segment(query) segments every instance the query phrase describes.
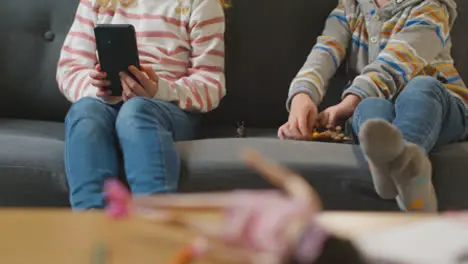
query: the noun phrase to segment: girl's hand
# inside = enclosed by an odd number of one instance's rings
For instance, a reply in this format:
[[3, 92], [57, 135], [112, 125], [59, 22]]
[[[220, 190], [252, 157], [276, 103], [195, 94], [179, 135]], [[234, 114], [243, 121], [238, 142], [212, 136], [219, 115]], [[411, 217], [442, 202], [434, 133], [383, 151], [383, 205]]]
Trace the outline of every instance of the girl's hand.
[[120, 97], [118, 96], [110, 96], [111, 92], [110, 90], [105, 87], [108, 87], [111, 83], [110, 81], [106, 79], [108, 73], [102, 72], [100, 64], [97, 64], [94, 71], [91, 71], [89, 75], [91, 78], [91, 84], [98, 88], [96, 95], [98, 97], [105, 101], [116, 101], [120, 99]]
[[105, 88], [111, 84], [109, 80], [106, 80], [107, 74], [101, 70], [100, 64], [97, 64], [94, 70], [89, 73], [89, 75], [91, 79], [91, 84], [99, 89], [97, 96], [102, 97], [109, 95], [110, 92]]
[[337, 126], [340, 120], [347, 119], [353, 115], [354, 111], [361, 100], [361, 98], [355, 95], [351, 94], [344, 98], [342, 102], [336, 105], [329, 107], [319, 114], [318, 119], [319, 124], [324, 127], [328, 128]]
[[137, 96], [149, 98], [153, 98], [158, 90], [158, 81], [159, 79], [151, 67], [142, 67], [142, 70], [137, 69], [135, 66], [130, 66], [129, 69], [131, 73], [135, 76], [136, 80], [131, 77], [131, 76], [124, 72], [120, 72], [121, 81], [123, 89], [123, 97], [125, 101], [133, 97]]

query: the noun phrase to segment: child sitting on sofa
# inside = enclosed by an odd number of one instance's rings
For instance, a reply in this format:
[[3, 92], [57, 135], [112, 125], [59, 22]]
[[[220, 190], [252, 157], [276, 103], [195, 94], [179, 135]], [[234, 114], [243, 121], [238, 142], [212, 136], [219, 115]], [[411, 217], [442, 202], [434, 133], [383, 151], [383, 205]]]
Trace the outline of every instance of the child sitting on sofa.
[[[61, 91], [73, 104], [66, 118], [65, 164], [72, 208], [78, 210], [104, 207], [102, 189], [105, 178], [118, 176], [120, 155], [122, 155], [126, 176], [132, 192], [140, 195], [175, 191], [178, 185], [180, 169], [180, 162], [174, 141], [191, 139], [195, 137], [198, 124], [198, 115], [215, 109], [225, 94], [224, 57], [224, 35], [225, 24], [223, 7], [218, 0], [162, 0], [158, 1], [144, 0], [80, 0], [75, 19], [65, 40], [58, 65], [57, 80]], [[96, 45], [93, 30], [97, 24], [132, 24], [135, 28], [142, 69], [129, 68], [137, 80], [121, 72], [122, 97], [110, 96], [105, 87], [109, 85], [105, 72], [101, 72], [96, 55]]]
[[[455, 68], [451, 53], [451, 44], [450, 32], [457, 15], [455, 0], [341, 0], [338, 6], [328, 17], [323, 34], [318, 40], [304, 65], [291, 85], [287, 105], [290, 112], [289, 119], [278, 131], [281, 138], [285, 136], [296, 139], [307, 139], [316, 123], [327, 126], [334, 125], [338, 120], [352, 117], [353, 130], [359, 137], [361, 147], [368, 161], [376, 191], [383, 199], [396, 199], [401, 209], [405, 211], [437, 211], [437, 200], [432, 181], [432, 170], [428, 155], [434, 148], [464, 139], [468, 130], [467, 108], [468, 90]], [[348, 70], [359, 73], [345, 90], [340, 103], [327, 109], [318, 115], [317, 106], [324, 96], [329, 80], [346, 57], [348, 61]]]

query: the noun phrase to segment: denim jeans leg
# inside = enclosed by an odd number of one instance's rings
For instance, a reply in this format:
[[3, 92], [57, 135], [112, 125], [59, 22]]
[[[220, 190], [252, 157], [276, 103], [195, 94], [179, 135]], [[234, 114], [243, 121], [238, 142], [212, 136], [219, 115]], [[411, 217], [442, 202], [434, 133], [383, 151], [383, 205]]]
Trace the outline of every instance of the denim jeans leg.
[[105, 178], [110, 177], [116, 177], [118, 172], [118, 157], [115, 136], [115, 121], [117, 114], [117, 110], [111, 106], [104, 103], [96, 99], [88, 98], [84, 98], [72, 105], [70, 110], [67, 115], [65, 123], [66, 129], [65, 152], [65, 165], [68, 183], [70, 191], [70, 199], [71, 205], [74, 210], [79, 210], [93, 208], [102, 208], [104, 205], [104, 200], [102, 192], [102, 188]]
[[371, 119], [382, 119], [387, 121], [391, 123], [395, 117], [394, 108], [393, 103], [385, 99], [372, 97], [373, 98], [367, 98], [362, 101], [358, 106], [355, 111], [353, 117], [352, 124], [355, 135], [359, 135], [360, 127], [367, 121]]
[[466, 139], [467, 134], [468, 130], [468, 118], [465, 104], [461, 99], [454, 96], [450, 95], [449, 100], [450, 101], [446, 116], [442, 123], [442, 127], [440, 132], [436, 143], [433, 150], [444, 146], [448, 144], [457, 142]]
[[196, 134], [199, 116], [185, 112], [172, 103], [139, 97], [135, 97], [124, 103], [117, 118], [116, 126], [119, 142], [123, 153], [127, 178], [129, 184], [133, 194], [140, 195], [171, 192], [176, 191], [180, 175], [180, 159], [176, 148], [174, 142], [178, 140], [184, 140], [193, 139]]
[[466, 112], [463, 103], [446, 89], [441, 82], [434, 78], [425, 76], [421, 76], [413, 79], [401, 93], [398, 97], [395, 103], [395, 109], [396, 117], [393, 123], [402, 132], [405, 139], [420, 146], [428, 155], [435, 146], [450, 143], [461, 139], [466, 134]]

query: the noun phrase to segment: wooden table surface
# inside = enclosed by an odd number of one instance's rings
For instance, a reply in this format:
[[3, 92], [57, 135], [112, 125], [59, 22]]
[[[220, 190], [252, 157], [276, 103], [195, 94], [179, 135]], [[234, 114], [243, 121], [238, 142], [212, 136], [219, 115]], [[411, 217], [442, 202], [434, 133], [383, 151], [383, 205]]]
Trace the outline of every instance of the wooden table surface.
[[[102, 264], [92, 262], [93, 250], [100, 244], [105, 244], [109, 251], [109, 261], [105, 264], [162, 264], [169, 263], [175, 253], [187, 243], [193, 235], [177, 228], [149, 223], [140, 219], [129, 219], [114, 221], [99, 212], [73, 213], [68, 210], [58, 209], [32, 209], [28, 210], [2, 209], [0, 213], [0, 263], [17, 264]], [[380, 214], [370, 213], [335, 213], [324, 213], [319, 217], [319, 221], [330, 230], [340, 235], [348, 237], [385, 228], [435, 217], [428, 215], [406, 215], [399, 213]], [[194, 214], [190, 217], [203, 218], [216, 221], [217, 215], [208, 215]], [[196, 262], [201, 264], [207, 262]]]

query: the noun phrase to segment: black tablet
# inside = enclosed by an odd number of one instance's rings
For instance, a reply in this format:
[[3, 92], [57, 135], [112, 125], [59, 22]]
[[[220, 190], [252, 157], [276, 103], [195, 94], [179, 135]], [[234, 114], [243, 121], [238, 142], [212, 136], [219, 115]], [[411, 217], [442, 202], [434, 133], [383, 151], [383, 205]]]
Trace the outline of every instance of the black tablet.
[[113, 96], [120, 96], [122, 93], [122, 88], [119, 75], [120, 72], [124, 71], [132, 75], [127, 68], [132, 65], [140, 69], [139, 57], [134, 26], [126, 24], [99, 24], [94, 29], [97, 50], [99, 62], [102, 70], [107, 73], [107, 78], [111, 81], [111, 85], [108, 87], [111, 91]]

